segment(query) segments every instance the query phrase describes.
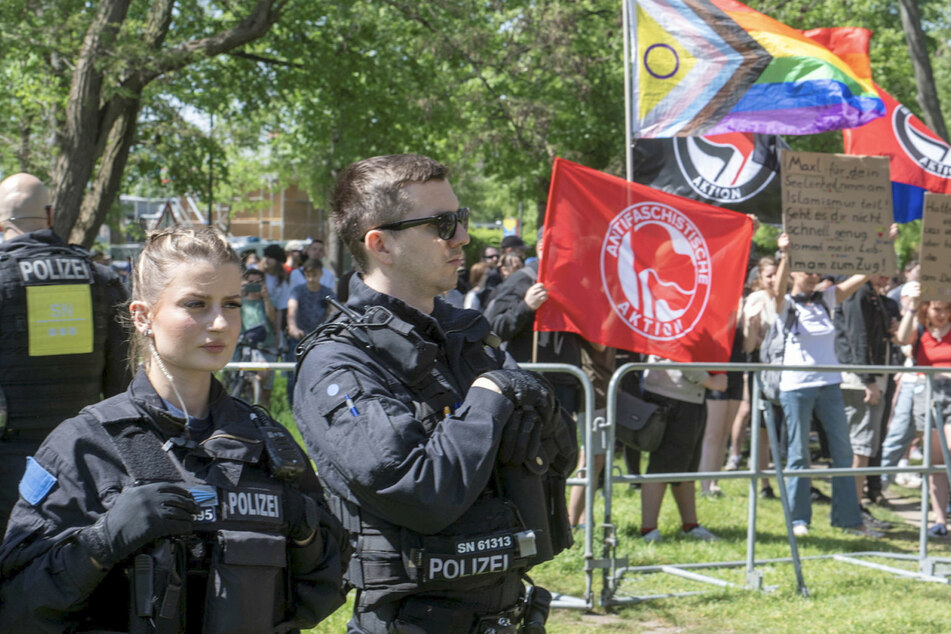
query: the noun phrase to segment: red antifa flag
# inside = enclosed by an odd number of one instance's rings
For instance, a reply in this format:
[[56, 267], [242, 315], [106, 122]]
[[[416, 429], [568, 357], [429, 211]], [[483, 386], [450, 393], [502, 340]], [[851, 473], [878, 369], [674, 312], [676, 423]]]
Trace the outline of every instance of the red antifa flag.
[[572, 331], [593, 342], [684, 362], [728, 362], [735, 330], [737, 307], [742, 293], [754, 224], [747, 216], [636, 184], [556, 157], [547, 208], [539, 280], [547, 286], [549, 299], [536, 313], [536, 331]]
[[896, 222], [906, 222], [922, 217], [924, 190], [951, 195], [951, 147], [904, 106], [875, 84], [887, 110], [886, 116], [858, 128], [843, 131], [845, 154], [882, 155], [890, 157], [890, 170], [892, 182], [894, 218]]

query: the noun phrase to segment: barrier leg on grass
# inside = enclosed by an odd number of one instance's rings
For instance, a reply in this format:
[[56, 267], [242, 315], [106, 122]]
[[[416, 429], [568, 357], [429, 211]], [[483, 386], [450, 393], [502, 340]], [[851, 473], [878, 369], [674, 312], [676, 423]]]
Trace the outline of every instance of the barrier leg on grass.
[[[596, 562], [593, 561], [593, 505], [594, 491], [597, 482], [594, 478], [594, 455], [590, 452], [586, 457], [586, 467], [587, 471], [583, 484], [586, 488], [585, 497], [586, 518], [585, 527], [585, 560], [584, 569], [586, 580], [585, 597], [579, 597], [553, 592], [552, 608], [580, 609], [590, 609], [594, 607], [592, 580]], [[580, 384], [583, 394], [584, 415], [582, 424], [586, 447], [591, 447], [595, 391], [592, 383], [579, 367], [560, 363], [521, 363], [520, 368], [541, 372], [557, 372], [574, 376]], [[577, 481], [568, 483], [574, 486], [578, 485]]]
[[748, 508], [746, 558], [746, 588], [753, 590], [761, 590], [763, 586], [763, 574], [756, 569], [755, 552], [757, 507], [758, 503], [757, 486], [763, 475], [759, 463], [760, 412], [753, 410], [750, 417], [751, 429], [749, 470], [754, 473], [748, 483]]
[[768, 402], [764, 404], [760, 398], [760, 391], [762, 386], [759, 372], [756, 371], [754, 384], [757, 388], [752, 396], [754, 410], [759, 409], [761, 414], [766, 415], [766, 426], [772, 454], [779, 493], [784, 515], [789, 546], [797, 584], [797, 593], [804, 597], [809, 597], [809, 591], [804, 580], [796, 537], [793, 533], [790, 505], [785, 484], [780, 451], [774, 423], [772, 408]]

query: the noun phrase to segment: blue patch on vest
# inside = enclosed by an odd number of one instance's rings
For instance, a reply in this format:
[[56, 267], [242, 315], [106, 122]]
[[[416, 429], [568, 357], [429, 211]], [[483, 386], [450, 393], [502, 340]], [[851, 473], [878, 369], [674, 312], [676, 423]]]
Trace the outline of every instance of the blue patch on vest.
[[35, 506], [43, 500], [58, 480], [30, 456], [28, 457], [26, 470], [19, 484], [19, 493], [26, 501]]

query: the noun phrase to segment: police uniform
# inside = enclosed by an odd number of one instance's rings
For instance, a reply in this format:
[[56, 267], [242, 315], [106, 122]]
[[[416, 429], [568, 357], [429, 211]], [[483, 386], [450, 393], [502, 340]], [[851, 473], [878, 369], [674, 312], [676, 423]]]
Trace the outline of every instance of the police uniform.
[[[279, 425], [262, 419], [249, 406], [228, 396], [217, 381], [212, 381], [210, 425], [200, 436], [185, 430], [183, 420], [170, 414], [143, 371], [138, 374], [126, 392], [84, 409], [79, 415], [61, 424], [49, 435], [27, 468], [0, 555], [0, 631], [79, 631], [236, 632], [293, 631], [312, 627], [343, 603], [341, 559], [342, 527], [326, 510], [320, 485], [302, 450], [294, 443], [292, 457], [302, 465], [293, 478], [275, 476], [279, 461], [269, 451], [264, 437]], [[119, 492], [130, 485], [160, 481], [181, 484], [201, 506], [192, 535], [161, 539], [108, 570], [98, 569], [77, 533], [92, 524], [110, 508]], [[307, 545], [297, 546], [287, 540], [287, 500], [291, 491], [300, 499], [309, 498], [314, 514], [308, 521], [318, 535]]]
[[[496, 459], [502, 433], [516, 406], [509, 398], [489, 390], [469, 387], [480, 374], [516, 364], [491, 343], [490, 327], [478, 311], [456, 309], [437, 297], [432, 315], [426, 315], [395, 298], [372, 290], [355, 274], [350, 283], [349, 311], [306, 338], [299, 349], [298, 380], [294, 403], [296, 420], [328, 494], [331, 508], [350, 533], [354, 554], [345, 577], [358, 591], [350, 633], [513, 631], [526, 606], [522, 573], [539, 561], [537, 537], [501, 481]], [[555, 552], [570, 544], [570, 531], [559, 531]], [[547, 473], [547, 462], [527, 481], [530, 486]], [[546, 499], [539, 490], [536, 502], [547, 512]]]
[[61, 421], [77, 414], [82, 407], [123, 391], [131, 378], [127, 368], [127, 337], [117, 318], [117, 310], [128, 296], [117, 275], [108, 268], [94, 264], [86, 250], [65, 243], [49, 229], [24, 234], [0, 244], [0, 386], [8, 408], [6, 430], [0, 430], [0, 529], [17, 499], [17, 486], [25, 467], [25, 458], [34, 453], [45, 436]]

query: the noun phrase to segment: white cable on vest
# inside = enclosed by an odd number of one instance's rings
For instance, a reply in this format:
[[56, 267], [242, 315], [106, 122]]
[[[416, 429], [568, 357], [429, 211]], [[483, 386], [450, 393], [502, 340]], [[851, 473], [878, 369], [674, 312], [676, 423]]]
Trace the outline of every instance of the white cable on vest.
[[191, 419], [184, 401], [176, 387], [173, 378], [167, 369], [158, 352], [153, 339], [154, 338], [148, 337], [148, 344], [154, 358], [163, 374], [168, 380], [171, 387], [181, 406], [181, 409], [185, 416], [186, 423]]

